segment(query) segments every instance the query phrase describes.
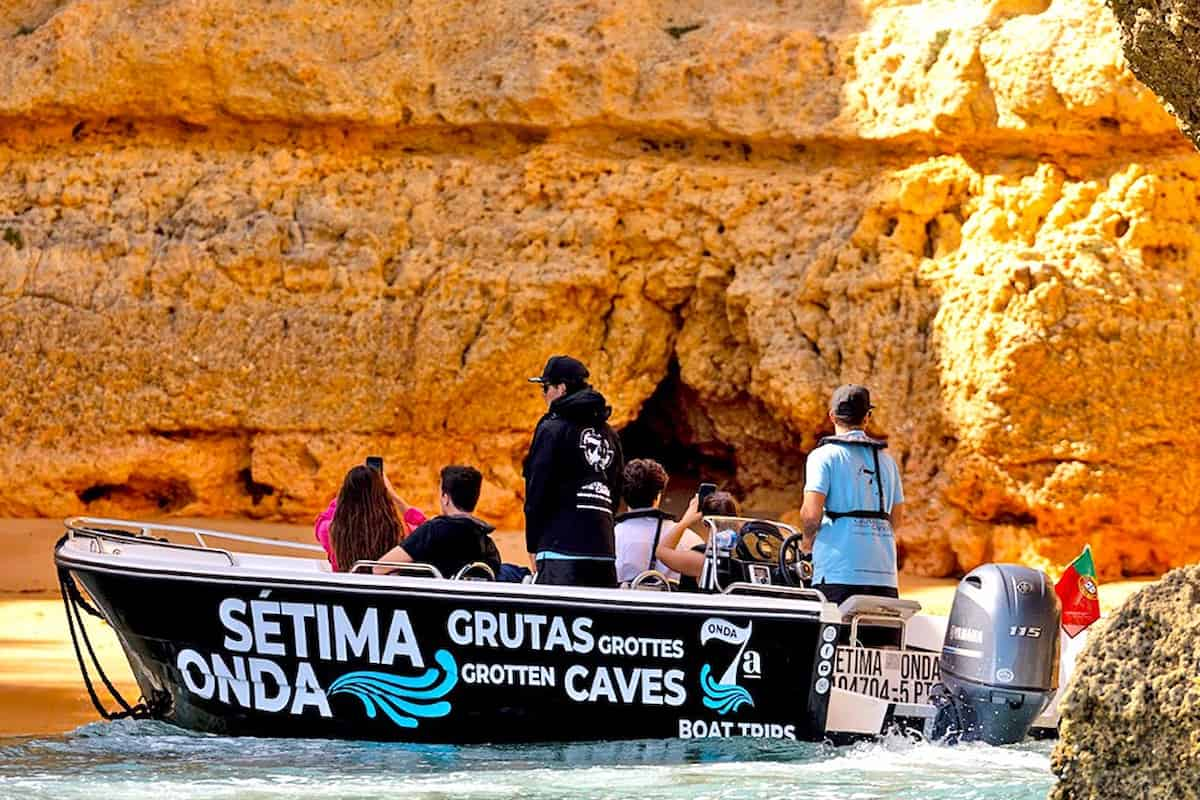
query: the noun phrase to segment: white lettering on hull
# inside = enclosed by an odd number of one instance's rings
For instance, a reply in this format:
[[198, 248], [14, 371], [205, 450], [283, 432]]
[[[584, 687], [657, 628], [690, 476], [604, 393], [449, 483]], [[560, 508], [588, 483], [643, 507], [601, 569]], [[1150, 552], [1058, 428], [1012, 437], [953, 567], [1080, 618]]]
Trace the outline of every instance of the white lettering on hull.
[[[426, 643], [431, 659], [428, 663], [407, 610], [268, 600], [261, 596], [254, 599], [225, 598], [218, 605], [223, 650], [209, 654], [183, 648], [175, 659], [185, 689], [198, 698], [262, 712], [333, 716], [327, 693], [357, 697], [370, 718], [411, 729], [424, 720], [446, 717], [460, 703], [449, 695], [456, 683], [471, 687], [467, 709], [488, 708], [484, 687], [514, 687], [524, 691], [506, 699], [508, 703], [535, 703], [547, 696], [582, 704], [679, 708], [689, 701], [687, 685], [700, 679], [685, 662], [685, 639], [623, 633], [619, 630], [597, 631], [593, 617], [455, 608], [444, 619], [444, 631], [430, 631], [438, 645]], [[728, 688], [739, 677], [762, 678], [762, 653], [746, 650], [752, 626], [712, 617], [700, 625], [699, 645], [713, 640], [740, 648], [717, 688]], [[737, 736], [795, 738], [794, 725], [728, 720], [678, 720], [680, 737]], [[838, 670], [878, 671], [879, 652], [839, 652]], [[928, 679], [926, 664], [905, 664], [905, 677]], [[464, 660], [445, 641], [474, 652], [475, 660]], [[494, 663], [505, 656], [486, 651], [507, 651], [522, 663]], [[319, 662], [348, 664], [331, 674]], [[328, 682], [325, 688], [317, 677], [315, 662]], [[607, 663], [586, 663], [589, 655], [603, 658]], [[728, 710], [709, 703], [704, 704], [724, 716]], [[541, 659], [543, 653], [577, 658]]]
[[678, 724], [678, 737], [683, 738], [719, 738], [744, 737], [782, 739], [796, 740], [795, 726], [772, 723], [742, 722], [713, 720], [695, 720], [679, 719]]
[[272, 660], [238, 655], [228, 656], [228, 662], [222, 655], [213, 653], [209, 661], [193, 649], [184, 649], [179, 652], [176, 662], [189, 692], [205, 700], [216, 698], [223, 703], [266, 712], [279, 712], [290, 706], [290, 713], [298, 715], [313, 706], [323, 718], [333, 716], [325, 692], [321, 687], [310, 664], [305, 661], [297, 663], [295, 681], [290, 681], [282, 668]]
[[457, 645], [509, 649], [528, 649], [549, 652], [557, 651], [584, 654], [591, 653], [595, 646], [595, 640], [591, 631], [592, 621], [589, 617], [576, 617], [569, 623], [560, 616], [548, 617], [535, 614], [457, 610], [448, 615], [447, 630], [451, 640]]
[[633, 704], [680, 706], [686, 699], [686, 691], [683, 685], [685, 675], [682, 670], [664, 670], [656, 668], [629, 668], [602, 666], [591, 668], [580, 665], [573, 665], [566, 670], [564, 677], [564, 687], [568, 696], [574, 701], [592, 703], [601, 702]]

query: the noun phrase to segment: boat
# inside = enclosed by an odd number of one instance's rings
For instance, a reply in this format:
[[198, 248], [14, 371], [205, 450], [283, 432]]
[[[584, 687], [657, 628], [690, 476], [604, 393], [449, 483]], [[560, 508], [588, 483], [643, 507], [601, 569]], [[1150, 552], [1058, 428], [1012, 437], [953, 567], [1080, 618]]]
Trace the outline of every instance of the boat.
[[[1054, 729], [1060, 663], [1057, 619], [1042, 619], [1059, 606], [1043, 574], [1023, 567], [990, 565], [964, 578], [962, 621], [957, 597], [950, 619], [924, 614], [916, 601], [859, 596], [836, 606], [810, 585], [794, 528], [772, 520], [728, 550], [709, 546], [708, 593], [680, 593], [659, 573], [644, 573], [627, 588], [601, 589], [496, 582], [483, 564], [446, 578], [428, 565], [387, 564], [392, 574], [375, 574], [380, 562], [358, 562], [349, 573], [332, 572], [320, 546], [156, 522], [78, 517], [67, 520], [55, 552], [67, 615], [85, 684], [103, 717], [154, 717], [190, 730], [241, 736], [329, 738], [449, 743], [744, 737], [819, 741], [881, 735], [896, 727], [926, 735], [954, 735], [1001, 743]], [[95, 657], [84, 622], [90, 611], [115, 631], [142, 695], [136, 704], [121, 697]], [[100, 700], [97, 676], [120, 706], [114, 713]], [[707, 520], [709, 525], [744, 525], [749, 520]], [[1006, 627], [1025, 629], [1021, 636], [1002, 636]], [[979, 601], [987, 590], [1000, 600]]]

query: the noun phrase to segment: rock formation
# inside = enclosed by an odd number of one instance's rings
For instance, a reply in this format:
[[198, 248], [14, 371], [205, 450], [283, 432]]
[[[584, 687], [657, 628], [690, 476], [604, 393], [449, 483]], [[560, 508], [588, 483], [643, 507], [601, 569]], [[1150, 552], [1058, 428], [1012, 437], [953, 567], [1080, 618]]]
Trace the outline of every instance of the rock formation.
[[1192, 0], [1110, 0], [1110, 5], [1121, 27], [1124, 50], [1133, 72], [1159, 95], [1168, 108], [1177, 118], [1181, 129], [1200, 147], [1200, 106], [1196, 105], [1197, 90], [1200, 86], [1200, 3]]
[[841, 381], [867, 382], [876, 396], [876, 427], [903, 468], [910, 513], [900, 536], [905, 569], [942, 576], [991, 559], [1063, 564], [1090, 540], [1103, 575], [1153, 572], [1200, 556], [1197, 316], [1200, 159], [1156, 100], [1124, 67], [1113, 17], [1097, 0], [962, 0], [772, 3], [617, 0], [330, 1], [313, 0], [17, 0], [0, 14], [0, 513], [180, 513], [305, 519], [328, 500], [349, 465], [380, 451], [402, 493], [428, 506], [437, 466], [453, 461], [479, 464], [487, 479], [481, 513], [520, 526], [520, 460], [542, 401], [524, 382], [552, 352], [581, 356], [627, 426], [668, 376], [678, 375], [678, 420], [657, 420], [696, 447], [727, 453], [748, 506], [782, 510], [799, 504], [804, 456], [824, 431], [824, 398]]
[[1052, 769], [1060, 779], [1050, 796], [1052, 800], [1106, 800], [1110, 798], [1170, 798], [1174, 800], [1195, 800], [1200, 794], [1196, 778], [1196, 732], [1200, 724], [1200, 685], [1195, 678], [1200, 671], [1200, 566], [1177, 569], [1129, 598], [1117, 612], [1105, 620], [1102, 628], [1093, 629], [1062, 707], [1060, 737], [1052, 758]]

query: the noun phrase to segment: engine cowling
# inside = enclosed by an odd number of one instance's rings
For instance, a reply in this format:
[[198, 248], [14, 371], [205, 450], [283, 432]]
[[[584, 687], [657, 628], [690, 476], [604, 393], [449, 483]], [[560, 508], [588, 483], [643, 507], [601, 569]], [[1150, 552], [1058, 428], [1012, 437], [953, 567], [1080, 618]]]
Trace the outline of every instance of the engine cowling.
[[933, 725], [933, 737], [967, 741], [978, 740], [997, 745], [1016, 743], [1026, 736], [1034, 720], [1043, 712], [1058, 687], [1060, 603], [1048, 578], [1043, 572], [1019, 565], [991, 564], [974, 569], [961, 581], [956, 592], [939, 661], [942, 684], [934, 689], [932, 700], [939, 709]]

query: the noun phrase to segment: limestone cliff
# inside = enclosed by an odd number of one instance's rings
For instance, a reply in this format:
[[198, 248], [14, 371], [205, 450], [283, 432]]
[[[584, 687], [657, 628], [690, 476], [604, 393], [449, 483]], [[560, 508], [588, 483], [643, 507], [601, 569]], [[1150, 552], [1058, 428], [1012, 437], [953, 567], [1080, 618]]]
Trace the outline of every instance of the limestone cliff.
[[326, 502], [349, 464], [379, 450], [401, 492], [427, 505], [439, 464], [478, 463], [487, 478], [482, 514], [520, 525], [520, 461], [541, 400], [523, 381], [554, 351], [581, 356], [626, 425], [678, 364], [681, 437], [728, 452], [748, 505], [782, 510], [799, 503], [804, 455], [823, 431], [825, 397], [841, 381], [867, 382], [876, 394], [876, 425], [903, 469], [910, 512], [900, 538], [906, 569], [941, 576], [991, 559], [1063, 564], [1090, 540], [1103, 574], [1152, 572], [1200, 556], [1196, 326], [1200, 160], [1152, 95], [1125, 69], [1112, 16], [1095, 0], [946, 0], [942, 2], [538, 0], [340, 2], [309, 0], [15, 0], [0, 15], [0, 514], [175, 512], [305, 518]]

